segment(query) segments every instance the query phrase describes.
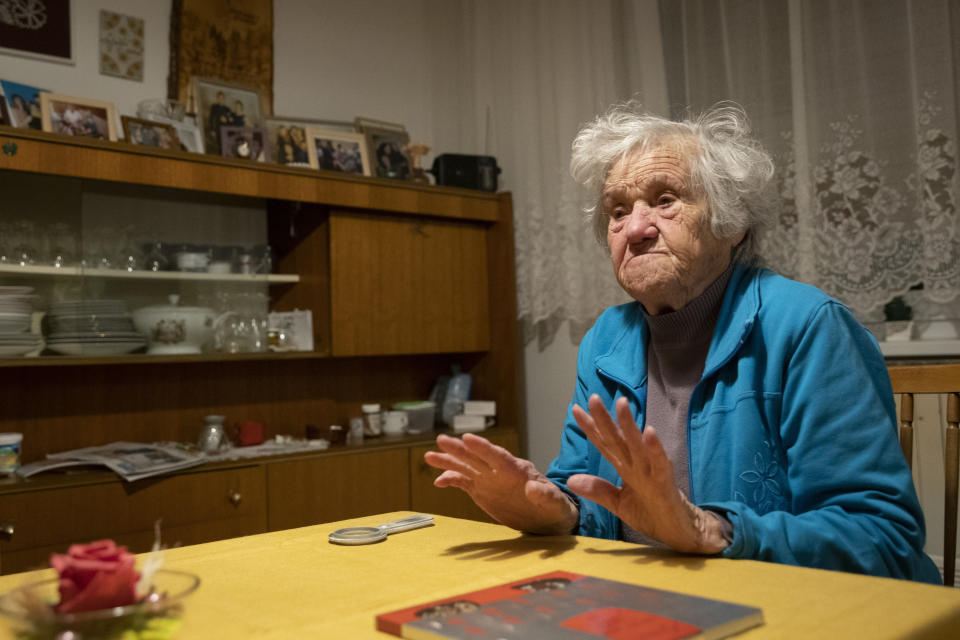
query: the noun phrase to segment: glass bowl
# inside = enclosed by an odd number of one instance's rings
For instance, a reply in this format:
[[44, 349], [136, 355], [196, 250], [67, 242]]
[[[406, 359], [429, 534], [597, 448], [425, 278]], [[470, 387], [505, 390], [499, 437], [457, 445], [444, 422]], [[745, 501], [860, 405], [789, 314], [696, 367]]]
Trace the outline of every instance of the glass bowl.
[[160, 569], [154, 574], [151, 591], [136, 604], [114, 608], [68, 614], [57, 613], [52, 607], [59, 601], [58, 578], [28, 583], [0, 595], [0, 630], [6, 630], [10, 637], [20, 640], [134, 640], [141, 638], [163, 640], [174, 637], [179, 629], [185, 606], [185, 599], [199, 587], [200, 579], [195, 575], [180, 571]]

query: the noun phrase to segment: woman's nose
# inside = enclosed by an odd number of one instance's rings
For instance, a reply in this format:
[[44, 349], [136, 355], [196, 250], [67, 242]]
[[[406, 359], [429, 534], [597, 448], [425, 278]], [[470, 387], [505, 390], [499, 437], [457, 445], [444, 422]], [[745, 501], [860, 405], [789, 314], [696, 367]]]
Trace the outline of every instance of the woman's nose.
[[655, 217], [653, 209], [642, 202], [636, 202], [627, 221], [626, 230], [628, 238], [632, 240], [638, 240], [656, 237], [658, 230], [654, 223]]

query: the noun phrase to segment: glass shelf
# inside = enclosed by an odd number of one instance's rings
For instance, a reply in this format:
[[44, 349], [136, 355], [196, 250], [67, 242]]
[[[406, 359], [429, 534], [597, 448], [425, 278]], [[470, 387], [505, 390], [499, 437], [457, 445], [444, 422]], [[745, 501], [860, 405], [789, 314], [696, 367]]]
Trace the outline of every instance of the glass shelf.
[[23, 266], [8, 264], [0, 264], [0, 275], [32, 277], [37, 276], [99, 278], [114, 279], [139, 280], [180, 281], [232, 282], [243, 283], [265, 282], [270, 284], [295, 283], [300, 282], [300, 276], [296, 274], [238, 274], [234, 273], [224, 274], [201, 272], [159, 271], [128, 271], [116, 269], [83, 268], [79, 267]]

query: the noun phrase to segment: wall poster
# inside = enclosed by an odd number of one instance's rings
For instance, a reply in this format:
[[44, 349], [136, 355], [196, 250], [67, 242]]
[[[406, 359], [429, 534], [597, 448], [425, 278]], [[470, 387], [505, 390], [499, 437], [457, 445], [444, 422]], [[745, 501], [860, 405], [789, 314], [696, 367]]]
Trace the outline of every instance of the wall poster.
[[170, 73], [168, 79], [168, 97], [184, 102], [188, 112], [195, 113], [197, 106], [191, 79], [195, 77], [213, 79], [252, 86], [265, 96], [268, 110], [272, 110], [273, 86], [273, 0], [173, 0], [170, 35]]
[[17, 55], [74, 65], [71, 14], [71, 0], [1, 0], [0, 5], [0, 53]]

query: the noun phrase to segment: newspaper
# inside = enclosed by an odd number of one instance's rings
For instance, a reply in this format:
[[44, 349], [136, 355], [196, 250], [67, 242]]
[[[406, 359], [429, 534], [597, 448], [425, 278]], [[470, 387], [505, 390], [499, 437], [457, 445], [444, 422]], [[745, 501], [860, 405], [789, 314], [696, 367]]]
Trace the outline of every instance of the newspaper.
[[127, 481], [133, 481], [179, 470], [202, 464], [208, 460], [203, 454], [192, 453], [184, 450], [176, 444], [158, 443], [153, 444], [126, 442], [120, 442], [62, 452], [48, 455], [47, 459], [21, 466], [16, 473], [25, 478], [47, 470], [94, 465], [106, 466]]

